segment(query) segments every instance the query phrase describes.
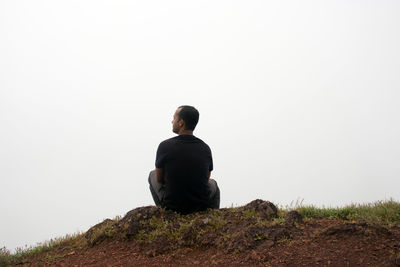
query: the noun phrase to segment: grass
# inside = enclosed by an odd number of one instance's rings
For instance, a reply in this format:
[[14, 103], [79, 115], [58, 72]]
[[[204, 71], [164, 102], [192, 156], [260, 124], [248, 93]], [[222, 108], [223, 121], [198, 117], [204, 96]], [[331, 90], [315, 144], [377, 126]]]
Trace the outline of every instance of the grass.
[[14, 257], [15, 256], [11, 255], [10, 251], [3, 247], [4, 248], [0, 248], [0, 267], [6, 266], [11, 263]]
[[[266, 226], [273, 224], [285, 224], [285, 215], [291, 210], [297, 210], [304, 218], [313, 219], [334, 219], [354, 221], [363, 221], [385, 225], [400, 225], [400, 203], [391, 199], [387, 201], [378, 201], [373, 203], [363, 204], [354, 204], [339, 208], [304, 206], [301, 202], [292, 207], [280, 208], [278, 211], [278, 217], [270, 221], [261, 220], [254, 210], [246, 210], [239, 212], [240, 207], [235, 208], [231, 207], [228, 211], [240, 214], [237, 221], [254, 218], [257, 225]], [[180, 216], [173, 222], [154, 217], [144, 223], [149, 224], [151, 231], [142, 231], [137, 235], [136, 240], [141, 241], [150, 241], [162, 235], [166, 235], [171, 241], [180, 241], [188, 230], [197, 231], [197, 235], [202, 235], [209, 231], [213, 231], [218, 232], [227, 223], [220, 210], [213, 210], [204, 215], [199, 215], [195, 214], [186, 216]], [[51, 251], [59, 247], [67, 247], [77, 249], [88, 246], [89, 243], [81, 232], [73, 235], [68, 235], [64, 237], [53, 239], [25, 249], [20, 248], [16, 249], [15, 253], [11, 253], [5, 248], [0, 248], [0, 267], [7, 266], [13, 264], [26, 262], [28, 258], [34, 255]], [[90, 238], [95, 239], [102, 233], [111, 239], [116, 234], [116, 230], [112, 225], [122, 218], [116, 217], [108, 223], [97, 229]], [[195, 228], [195, 221], [205, 220], [206, 227], [201, 229]], [[53, 255], [47, 254], [48, 259], [57, 259], [64, 255]]]
[[382, 224], [387, 225], [391, 225], [395, 224], [400, 225], [400, 203], [391, 199], [387, 201], [380, 201], [372, 203], [364, 204], [354, 204], [340, 208], [318, 208], [314, 206], [299, 206], [296, 210], [306, 218], [327, 219], [337, 219], [355, 221], [364, 221], [372, 223]]
[[[193, 234], [199, 237], [200, 236], [210, 231], [217, 231], [223, 227], [226, 223], [223, 217], [218, 210], [210, 210], [206, 215], [194, 214], [187, 216], [177, 216], [173, 222], [160, 217], [154, 217], [148, 220], [142, 222], [143, 228], [135, 237], [134, 239], [140, 242], [150, 243], [160, 237], [165, 237], [172, 243], [182, 243], [185, 238]], [[192, 245], [194, 245], [191, 239], [184, 242], [189, 242]], [[199, 225], [204, 224], [203, 227], [199, 227]]]
[[46, 252], [51, 251], [58, 247], [67, 247], [65, 246], [76, 248], [81, 248], [85, 245], [82, 233], [78, 233], [71, 235], [67, 235], [63, 237], [53, 239], [40, 243], [35, 246], [31, 246], [26, 248], [17, 248], [14, 253], [12, 253], [4, 247], [0, 249], [0, 267], [7, 266], [13, 264], [21, 264], [26, 263], [27, 259], [32, 256], [37, 254]]

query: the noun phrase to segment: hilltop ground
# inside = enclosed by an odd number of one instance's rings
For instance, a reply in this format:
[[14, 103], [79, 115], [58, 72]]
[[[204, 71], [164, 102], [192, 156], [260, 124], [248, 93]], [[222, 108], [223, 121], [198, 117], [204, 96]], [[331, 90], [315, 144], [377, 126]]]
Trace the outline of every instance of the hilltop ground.
[[39, 266], [185, 266], [189, 265], [212, 266], [304, 266], [316, 265], [325, 266], [400, 266], [400, 204], [393, 201], [364, 206], [355, 206], [339, 209], [318, 209], [311, 207], [300, 207], [295, 210], [277, 210], [274, 204], [268, 201], [256, 200], [242, 207], [207, 211], [184, 216], [152, 206], [138, 208], [129, 212], [122, 218], [108, 219], [90, 228], [86, 233], [71, 237], [16, 255], [2, 256], [0, 260], [0, 265]]

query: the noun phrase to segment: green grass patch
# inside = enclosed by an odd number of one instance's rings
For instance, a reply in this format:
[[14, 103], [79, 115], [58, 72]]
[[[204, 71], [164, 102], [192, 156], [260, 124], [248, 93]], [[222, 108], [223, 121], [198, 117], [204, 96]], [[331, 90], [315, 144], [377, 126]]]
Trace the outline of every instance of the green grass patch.
[[320, 219], [324, 218], [329, 219], [339, 219], [344, 220], [365, 221], [375, 223], [388, 225], [395, 224], [400, 224], [400, 203], [391, 199], [387, 201], [378, 201], [373, 203], [363, 204], [354, 204], [350, 205], [340, 208], [320, 208], [313, 206], [300, 206], [295, 209], [300, 213], [306, 218], [313, 218]]
[[80, 248], [84, 247], [86, 242], [83, 237], [82, 233], [77, 233], [72, 235], [66, 235], [66, 236], [49, 240], [42, 243], [38, 243], [37, 245], [24, 248], [17, 248], [14, 253], [12, 253], [4, 247], [0, 249], [0, 267], [4, 267], [13, 264], [21, 264], [26, 263], [27, 259], [32, 256], [38, 254], [50, 251], [58, 247], [63, 247]]
[[10, 251], [3, 247], [4, 248], [0, 248], [0, 267], [6, 266], [12, 263], [13, 259], [13, 257], [15, 256], [11, 255]]

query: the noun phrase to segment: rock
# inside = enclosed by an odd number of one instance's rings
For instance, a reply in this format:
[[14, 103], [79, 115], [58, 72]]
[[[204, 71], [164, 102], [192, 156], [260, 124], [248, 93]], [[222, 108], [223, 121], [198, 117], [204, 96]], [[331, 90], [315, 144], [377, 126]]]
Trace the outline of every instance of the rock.
[[288, 230], [287, 227], [279, 225], [277, 225], [269, 228], [268, 228], [267, 232], [269, 240], [270, 239], [276, 241], [283, 239], [290, 239], [291, 237], [291, 231]]
[[117, 227], [114, 221], [110, 219], [105, 219], [104, 221], [95, 225], [88, 230], [85, 234], [85, 238], [89, 245], [93, 246], [100, 243], [107, 238], [112, 237], [112, 235], [116, 233], [117, 231]]
[[160, 216], [161, 214], [161, 209], [155, 206], [147, 206], [143, 207], [140, 207], [132, 210], [127, 213], [119, 222], [119, 226], [121, 227], [132, 221], [132, 220], [137, 221], [148, 219], [154, 216]]
[[260, 199], [257, 199], [253, 201], [244, 206], [243, 207], [244, 210], [250, 209], [249, 210], [253, 209], [259, 214], [261, 218], [266, 219], [271, 219], [277, 217], [277, 209], [275, 205], [271, 202], [267, 201], [264, 201]]
[[286, 224], [290, 226], [294, 226], [296, 222], [297, 223], [303, 223], [303, 219], [302, 215], [298, 212], [293, 210], [294, 211], [290, 211], [285, 217]]
[[140, 207], [130, 211], [120, 220], [118, 224], [119, 228], [126, 231], [126, 236], [129, 237], [136, 235], [140, 230], [153, 230], [150, 225], [144, 226], [141, 222], [149, 222], [151, 218], [162, 218], [163, 220], [172, 221], [176, 220], [178, 214], [173, 211], [164, 209], [160, 207], [154, 206], [143, 206], [145, 207]]
[[[141, 207], [130, 211], [125, 215], [123, 219], [120, 220], [119, 225], [122, 229], [127, 229], [126, 234], [127, 237], [135, 236], [141, 230], [145, 228], [143, 224], [142, 225], [142, 221], [147, 221], [151, 219], [153, 217], [160, 217], [162, 212], [161, 208], [154, 206], [147, 206], [145, 207]], [[146, 230], [152, 230], [147, 227]]]

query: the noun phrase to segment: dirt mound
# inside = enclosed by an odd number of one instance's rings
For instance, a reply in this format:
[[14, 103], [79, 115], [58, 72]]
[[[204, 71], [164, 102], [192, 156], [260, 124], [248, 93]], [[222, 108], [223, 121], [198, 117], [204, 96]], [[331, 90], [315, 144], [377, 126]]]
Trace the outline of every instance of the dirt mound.
[[378, 225], [365, 222], [354, 222], [335, 219], [315, 219], [305, 218], [297, 211], [283, 212], [278, 210], [273, 203], [257, 199], [242, 207], [207, 211], [186, 215], [182, 215], [153, 206], [141, 207], [130, 211], [120, 220], [107, 219], [89, 229], [81, 238], [86, 245], [80, 248], [65, 245], [51, 251], [35, 255], [23, 262], [23, 266], [185, 266], [192, 265], [211, 266], [308, 266], [400, 266], [400, 227]]
[[153, 206], [141, 207], [130, 211], [119, 221], [106, 220], [90, 228], [84, 236], [90, 246], [97, 245], [108, 239], [117, 239], [122, 241], [135, 240], [148, 248], [149, 254], [155, 255], [186, 247], [207, 248], [213, 246], [219, 247], [229, 252], [242, 252], [260, 246], [271, 246], [281, 239], [287, 239], [300, 232], [293, 227], [293, 223], [286, 225], [278, 225], [270, 222], [277, 217], [277, 208], [273, 203], [258, 199], [233, 211], [229, 209], [214, 210], [186, 215], [180, 215], [172, 211]]

